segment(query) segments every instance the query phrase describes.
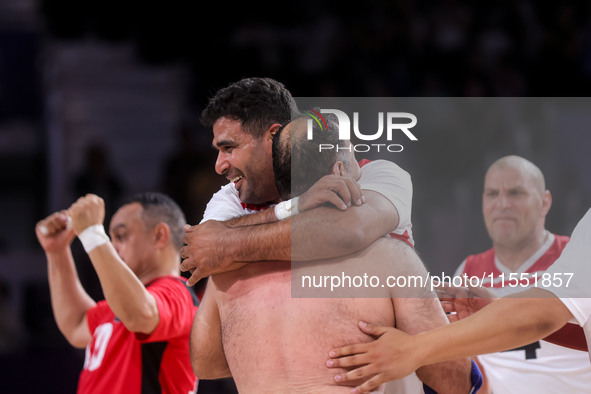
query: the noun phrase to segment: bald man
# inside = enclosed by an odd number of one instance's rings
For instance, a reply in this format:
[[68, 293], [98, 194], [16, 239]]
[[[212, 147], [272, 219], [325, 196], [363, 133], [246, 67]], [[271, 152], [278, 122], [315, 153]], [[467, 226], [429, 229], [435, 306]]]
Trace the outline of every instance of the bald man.
[[[485, 225], [492, 242], [492, 248], [482, 253], [468, 256], [459, 267], [455, 274], [489, 278], [483, 284], [499, 297], [522, 291], [534, 284], [532, 279], [526, 279], [537, 273], [538, 277], [556, 261], [569, 240], [567, 236], [554, 235], [545, 228], [545, 220], [552, 203], [551, 193], [546, 189], [543, 173], [535, 164], [519, 156], [505, 156], [494, 162], [485, 174], [482, 208]], [[528, 345], [500, 353], [479, 356], [478, 361], [494, 394], [537, 391], [542, 392], [589, 392], [588, 386], [591, 381], [591, 366], [585, 353], [542, 341], [537, 341]]]

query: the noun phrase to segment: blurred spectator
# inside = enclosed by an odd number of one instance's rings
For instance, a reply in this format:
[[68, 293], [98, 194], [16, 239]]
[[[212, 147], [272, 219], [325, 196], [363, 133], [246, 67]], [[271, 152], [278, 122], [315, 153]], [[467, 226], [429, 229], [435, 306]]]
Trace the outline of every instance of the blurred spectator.
[[102, 197], [108, 210], [106, 213], [105, 224], [108, 225], [109, 220], [113, 213], [113, 209], [119, 205], [119, 200], [124, 190], [123, 186], [118, 176], [111, 167], [108, 161], [108, 153], [105, 147], [98, 143], [89, 145], [86, 149], [85, 154], [85, 162], [83, 170], [75, 175], [74, 184], [74, 195], [79, 196], [83, 196], [88, 193], [92, 193]]
[[207, 203], [211, 195], [228, 181], [223, 177], [218, 175], [211, 169], [216, 159], [216, 152], [211, 146], [211, 135], [207, 132], [198, 133], [201, 131], [183, 124], [177, 128], [177, 145], [174, 152], [168, 157], [165, 164], [163, 184], [164, 192], [177, 202], [185, 214], [189, 224], [197, 224], [201, 219]]
[[[124, 188], [118, 176], [111, 166], [109, 162], [107, 149], [102, 145], [98, 143], [94, 143], [87, 146], [84, 157], [85, 161], [83, 169], [74, 176], [74, 196], [82, 196], [91, 193], [101, 196], [105, 202], [105, 225], [107, 227], [114, 212], [114, 207], [120, 206], [120, 201]], [[86, 254], [79, 243], [75, 242], [72, 246], [72, 252], [78, 264], [79, 275], [83, 285], [94, 299], [99, 300], [104, 298], [97, 275]]]
[[10, 300], [9, 288], [4, 279], [0, 278], [0, 354], [2, 355], [14, 353], [20, 350], [24, 344], [25, 336], [24, 326], [18, 315], [13, 309]]

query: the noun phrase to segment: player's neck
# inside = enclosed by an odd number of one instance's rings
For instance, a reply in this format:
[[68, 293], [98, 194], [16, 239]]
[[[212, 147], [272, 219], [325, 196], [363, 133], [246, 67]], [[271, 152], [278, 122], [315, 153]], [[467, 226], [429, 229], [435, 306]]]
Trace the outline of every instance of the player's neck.
[[176, 269], [159, 269], [142, 274], [139, 278], [141, 282], [145, 285], [160, 277], [169, 276], [180, 276], [180, 274], [178, 268]]
[[155, 263], [149, 265], [144, 268], [142, 272], [138, 273], [138, 277], [143, 284], [145, 285], [150, 282], [159, 277], [166, 276], [180, 276], [179, 266], [180, 262], [180, 255], [170, 255], [166, 254], [155, 258]]
[[494, 245], [495, 255], [502, 264], [513, 272], [515, 272], [531, 257], [539, 250], [549, 237], [549, 233], [545, 229], [542, 231], [537, 233], [535, 236], [523, 243], [507, 245]]

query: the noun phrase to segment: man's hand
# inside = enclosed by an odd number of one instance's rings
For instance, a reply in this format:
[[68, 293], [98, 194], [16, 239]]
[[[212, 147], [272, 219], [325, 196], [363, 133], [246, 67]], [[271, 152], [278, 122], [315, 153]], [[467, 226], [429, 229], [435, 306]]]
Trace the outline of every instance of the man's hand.
[[455, 322], [471, 315], [498, 298], [490, 290], [483, 287], [459, 287], [448, 285], [442, 285], [437, 290], [437, 294], [440, 300], [443, 309], [447, 315], [450, 322]]
[[415, 347], [415, 336], [409, 335], [397, 329], [391, 327], [377, 326], [360, 321], [359, 328], [365, 333], [378, 339], [371, 342], [346, 346], [332, 350], [329, 354], [330, 359], [325, 364], [330, 368], [344, 368], [350, 370], [345, 373], [341, 373], [335, 376], [335, 381], [339, 383], [347, 382], [359, 379], [369, 379], [351, 392], [358, 393], [369, 392], [383, 383], [405, 377], [421, 366], [416, 356]]
[[339, 209], [344, 210], [353, 205], [362, 205], [365, 201], [360, 185], [354, 180], [348, 177], [336, 175], [327, 175], [321, 178], [304, 193], [299, 197], [298, 204], [299, 211], [302, 212], [315, 208], [325, 203], [330, 203]]
[[209, 220], [199, 225], [193, 226], [186, 226], [183, 241], [186, 245], [181, 248], [181, 256], [183, 260], [180, 266], [181, 271], [187, 271], [191, 272], [191, 276], [187, 281], [187, 286], [193, 286], [201, 279], [216, 273], [231, 271], [242, 267], [246, 263], [235, 263], [221, 245], [225, 233], [232, 230], [221, 222], [213, 220]]
[[42, 247], [46, 253], [50, 253], [61, 252], [71, 244], [75, 236], [70, 223], [67, 211], [63, 210], [53, 214], [38, 222], [35, 228], [36, 235]]
[[87, 228], [93, 225], [99, 224], [103, 224], [105, 215], [105, 208], [103, 199], [96, 195], [92, 194], [87, 194], [87, 195], [78, 199], [67, 211], [72, 220], [72, 227], [76, 235], [78, 235]]

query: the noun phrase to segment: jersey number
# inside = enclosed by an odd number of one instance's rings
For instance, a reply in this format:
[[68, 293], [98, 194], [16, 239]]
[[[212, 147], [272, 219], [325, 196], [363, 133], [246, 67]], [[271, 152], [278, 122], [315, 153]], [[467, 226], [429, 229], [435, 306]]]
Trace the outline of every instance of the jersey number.
[[537, 358], [536, 349], [540, 349], [540, 345], [539, 341], [527, 345], [509, 350], [507, 350], [507, 352], [514, 351], [519, 351], [524, 350], [525, 352], [525, 359], [535, 359]]
[[113, 331], [113, 327], [112, 323], [105, 323], [100, 325], [95, 329], [94, 340], [87, 346], [85, 356], [84, 369], [88, 369], [89, 371], [93, 371], [99, 368], [102, 362], [109, 341]]

